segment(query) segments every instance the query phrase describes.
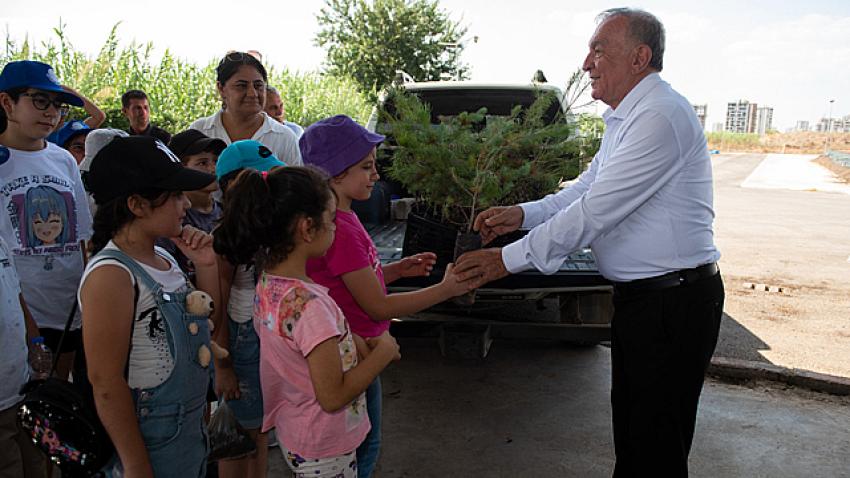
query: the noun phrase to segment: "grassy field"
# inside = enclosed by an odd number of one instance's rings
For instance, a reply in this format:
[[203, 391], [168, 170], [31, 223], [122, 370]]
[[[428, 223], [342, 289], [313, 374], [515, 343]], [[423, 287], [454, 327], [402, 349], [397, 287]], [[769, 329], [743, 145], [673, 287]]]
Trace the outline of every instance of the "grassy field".
[[720, 132], [722, 133], [706, 133], [709, 149], [716, 149], [722, 152], [790, 153], [799, 154], [823, 154], [828, 144], [830, 150], [841, 151], [850, 151], [850, 133], [831, 133], [807, 132], [775, 133], [766, 135], [730, 133]]

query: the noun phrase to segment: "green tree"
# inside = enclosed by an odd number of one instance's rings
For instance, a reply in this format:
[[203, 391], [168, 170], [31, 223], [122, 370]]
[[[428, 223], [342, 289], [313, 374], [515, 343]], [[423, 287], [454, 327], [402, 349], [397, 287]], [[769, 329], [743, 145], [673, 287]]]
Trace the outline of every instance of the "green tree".
[[373, 93], [389, 85], [394, 77], [397, 70], [403, 70], [418, 81], [437, 80], [444, 76], [461, 79], [468, 76], [468, 66], [460, 62], [460, 55], [464, 47], [462, 40], [468, 29], [449, 18], [447, 13], [438, 8], [438, 1], [420, 0], [327, 0], [317, 17], [320, 27], [314, 42], [327, 50], [326, 65], [330, 73], [351, 77], [360, 84], [363, 91]]

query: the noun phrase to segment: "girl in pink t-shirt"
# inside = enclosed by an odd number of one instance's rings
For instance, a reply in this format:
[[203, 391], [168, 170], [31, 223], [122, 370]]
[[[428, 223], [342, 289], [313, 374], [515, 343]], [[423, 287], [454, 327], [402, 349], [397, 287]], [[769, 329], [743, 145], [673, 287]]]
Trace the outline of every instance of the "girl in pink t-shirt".
[[[337, 200], [336, 237], [325, 256], [313, 259], [307, 264], [307, 272], [312, 279], [329, 289], [330, 294], [345, 314], [355, 334], [368, 338], [387, 333], [390, 319], [415, 313], [468, 291], [468, 286], [457, 282], [450, 263], [444, 277], [439, 284], [416, 291], [387, 295], [385, 284], [403, 277], [428, 276], [436, 260], [434, 253], [421, 253], [382, 267], [375, 245], [351, 208], [352, 201], [369, 199], [375, 182], [379, 179], [375, 162], [376, 147], [385, 139], [382, 135], [371, 133], [347, 116], [339, 115], [316, 122], [306, 130], [299, 142], [304, 163], [320, 167], [331, 176], [330, 185]], [[381, 382], [377, 377], [367, 390], [366, 397], [372, 430], [357, 451], [360, 478], [369, 477], [376, 462], [380, 446]]]
[[[328, 289], [313, 282], [306, 274], [307, 260], [324, 254], [334, 240], [335, 201], [323, 174], [310, 167], [273, 168], [268, 174], [247, 169], [239, 174], [229, 188], [222, 219], [214, 237], [214, 249], [233, 263], [242, 264], [254, 262], [261, 273], [256, 290], [253, 323], [260, 340], [260, 378], [264, 405], [263, 432], [275, 427], [287, 463], [297, 477], [355, 477], [357, 473], [355, 451], [370, 429], [364, 392], [377, 375], [391, 362], [400, 358], [398, 345], [388, 333], [356, 343], [343, 314], [328, 294]], [[365, 357], [359, 361], [358, 352]]]

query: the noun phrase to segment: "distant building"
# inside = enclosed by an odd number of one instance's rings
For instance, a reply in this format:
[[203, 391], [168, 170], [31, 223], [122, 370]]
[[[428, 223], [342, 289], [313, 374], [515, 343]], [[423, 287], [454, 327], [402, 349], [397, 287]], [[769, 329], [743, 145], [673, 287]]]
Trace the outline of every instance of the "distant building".
[[772, 130], [772, 126], [773, 108], [771, 107], [765, 106], [757, 108], [756, 121], [756, 132], [760, 135], [766, 134]]
[[798, 120], [794, 129], [794, 131], [803, 132], [811, 131], [810, 130], [810, 126], [809, 121], [802, 120]]
[[700, 123], [703, 130], [705, 130], [706, 123], [707, 109], [707, 103], [702, 105], [692, 105], [698, 118]]
[[715, 122], [712, 128], [712, 132], [723, 132], [725, 129], [725, 124], [722, 122]]
[[850, 115], [840, 118], [821, 118], [815, 126], [815, 131], [820, 132], [843, 132], [845, 133], [850, 132]]
[[743, 133], [755, 133], [757, 124], [756, 120], [758, 105], [745, 100], [740, 100], [736, 102], [727, 104], [727, 110], [725, 128], [726, 132]]

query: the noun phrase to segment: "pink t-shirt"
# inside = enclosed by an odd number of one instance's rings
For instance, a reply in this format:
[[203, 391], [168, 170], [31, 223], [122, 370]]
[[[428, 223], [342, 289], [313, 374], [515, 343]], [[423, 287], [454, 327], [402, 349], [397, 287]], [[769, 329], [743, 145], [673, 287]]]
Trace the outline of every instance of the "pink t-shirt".
[[354, 212], [337, 210], [335, 219], [336, 231], [334, 242], [323, 257], [310, 259], [307, 264], [307, 275], [317, 283], [327, 287], [330, 295], [342, 310], [354, 333], [363, 337], [377, 337], [390, 328], [390, 321], [375, 321], [361, 308], [345, 285], [341, 277], [345, 274], [369, 267], [375, 272], [385, 295], [386, 289], [379, 254], [372, 240]]
[[337, 340], [343, 373], [357, 365], [357, 355], [354, 341], [342, 312], [328, 295], [325, 287], [293, 279], [264, 274], [257, 283], [253, 320], [260, 342], [260, 377], [264, 406], [263, 432], [276, 426], [278, 440], [288, 449], [308, 458], [327, 458], [348, 453], [356, 449], [370, 430], [370, 423], [367, 415], [365, 393], [360, 395], [346, 407], [334, 413], [324, 412], [316, 398], [306, 357], [316, 346], [329, 339]]

